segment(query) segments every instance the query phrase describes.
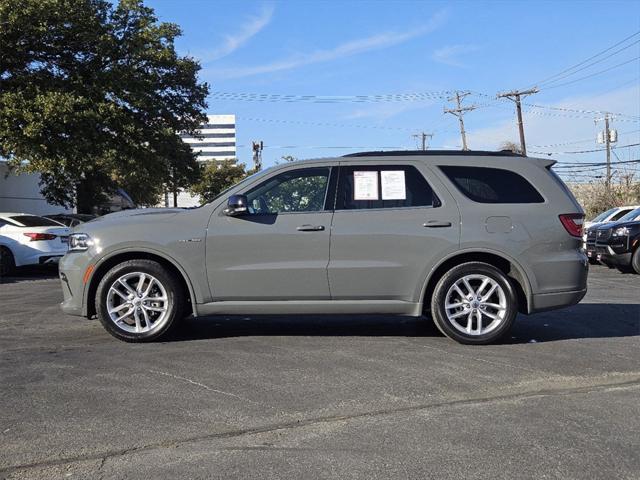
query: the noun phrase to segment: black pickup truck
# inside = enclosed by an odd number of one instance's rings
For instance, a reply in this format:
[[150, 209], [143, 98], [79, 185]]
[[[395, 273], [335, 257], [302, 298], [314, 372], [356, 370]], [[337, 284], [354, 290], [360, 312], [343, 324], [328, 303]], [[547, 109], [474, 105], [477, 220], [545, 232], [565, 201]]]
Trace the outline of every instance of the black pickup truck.
[[603, 225], [596, 229], [595, 240], [595, 250], [603, 263], [614, 266], [623, 272], [634, 272], [640, 275], [640, 221], [625, 221], [608, 224]]

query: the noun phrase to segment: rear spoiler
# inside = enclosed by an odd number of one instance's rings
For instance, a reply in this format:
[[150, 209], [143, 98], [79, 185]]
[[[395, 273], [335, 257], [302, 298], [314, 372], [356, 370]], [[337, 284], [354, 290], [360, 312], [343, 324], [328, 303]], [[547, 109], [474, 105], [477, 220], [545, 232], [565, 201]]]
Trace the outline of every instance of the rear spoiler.
[[545, 168], [549, 169], [558, 162], [556, 160], [548, 158], [547, 158], [528, 157], [528, 160], [536, 163], [542, 167]]

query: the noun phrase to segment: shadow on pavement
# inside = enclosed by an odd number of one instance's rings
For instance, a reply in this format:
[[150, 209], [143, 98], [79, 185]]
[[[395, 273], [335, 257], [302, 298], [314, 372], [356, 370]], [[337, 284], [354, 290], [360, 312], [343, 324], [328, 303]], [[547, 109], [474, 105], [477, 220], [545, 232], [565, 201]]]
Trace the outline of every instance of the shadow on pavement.
[[[419, 337], [436, 337], [442, 335], [429, 318], [377, 316], [311, 316], [307, 315], [285, 316], [215, 316], [186, 319], [170, 341], [183, 341], [244, 336], [342, 336], [365, 337], [390, 336]], [[538, 343], [571, 339], [640, 336], [640, 304], [590, 304], [586, 303], [566, 309], [529, 316], [519, 315], [511, 332], [501, 343], [507, 344]]]
[[57, 265], [35, 265], [33, 266], [17, 267], [9, 276], [0, 276], [0, 284], [7, 284], [38, 280], [54, 279], [58, 277], [58, 269]]

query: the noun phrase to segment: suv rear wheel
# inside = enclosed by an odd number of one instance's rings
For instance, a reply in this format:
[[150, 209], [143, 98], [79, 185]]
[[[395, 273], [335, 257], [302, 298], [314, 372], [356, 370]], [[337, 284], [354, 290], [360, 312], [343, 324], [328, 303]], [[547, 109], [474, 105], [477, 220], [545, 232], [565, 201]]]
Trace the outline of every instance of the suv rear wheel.
[[99, 319], [107, 331], [116, 338], [130, 342], [146, 342], [155, 340], [166, 335], [182, 316], [184, 300], [184, 294], [180, 284], [157, 262], [149, 260], [132, 260], [121, 263], [110, 269], [99, 283], [96, 295], [96, 309]]
[[431, 310], [436, 326], [448, 337], [465, 344], [488, 344], [496, 341], [510, 330], [517, 314], [517, 296], [512, 284], [505, 274], [494, 266], [480, 262], [469, 262], [454, 267], [437, 282], [431, 302]]

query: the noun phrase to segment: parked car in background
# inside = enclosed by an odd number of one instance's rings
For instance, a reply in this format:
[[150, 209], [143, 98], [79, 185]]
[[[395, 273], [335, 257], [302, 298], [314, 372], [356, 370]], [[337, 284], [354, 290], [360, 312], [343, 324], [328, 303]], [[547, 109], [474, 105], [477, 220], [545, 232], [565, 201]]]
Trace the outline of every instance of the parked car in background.
[[598, 215], [590, 221], [586, 221], [584, 224], [585, 231], [594, 225], [598, 225], [604, 223], [610, 222], [614, 222], [618, 220], [631, 211], [636, 209], [640, 207], [640, 205], [631, 205], [627, 206], [614, 207]]
[[[583, 242], [583, 247], [589, 256], [589, 242], [591, 242], [591, 248], [592, 255], [588, 257], [591, 264], [597, 264], [598, 260], [594, 254], [595, 242], [595, 229], [600, 225], [605, 223], [617, 221], [632, 211], [640, 207], [640, 205], [636, 205], [632, 206], [628, 206], [614, 207], [598, 215], [592, 220], [584, 223]], [[588, 237], [588, 233], [593, 227], [591, 240]]]
[[67, 250], [67, 245], [70, 229], [60, 223], [48, 218], [24, 213], [0, 213], [0, 275], [7, 275], [17, 266], [57, 263]]
[[[604, 263], [608, 266], [613, 267], [613, 264], [607, 264], [605, 260], [604, 262], [596, 249], [596, 237], [598, 229], [604, 224], [596, 224], [586, 230], [586, 252], [589, 259], [590, 263], [595, 264], [600, 263], [598, 262]], [[631, 222], [640, 220], [640, 207], [630, 211], [620, 218], [617, 222]]]
[[596, 242], [595, 247], [601, 261], [607, 265], [615, 267], [622, 272], [627, 273], [634, 272], [640, 274], [640, 220], [637, 219], [633, 221], [621, 221], [599, 226], [596, 230]]
[[161, 338], [187, 314], [382, 314], [418, 316], [429, 312], [440, 330], [452, 339], [469, 345], [494, 342], [509, 331], [519, 311], [527, 314], [576, 304], [585, 296], [588, 265], [581, 241], [584, 212], [567, 187], [552, 170], [553, 160], [529, 158], [507, 152], [407, 151], [359, 153], [340, 158], [288, 163], [254, 174], [201, 208], [133, 210], [105, 216], [78, 227], [69, 239], [69, 251], [59, 265], [66, 313], [90, 317], [96, 315], [109, 333], [123, 341], [142, 342]]
[[49, 218], [65, 225], [69, 227], [74, 227], [82, 223], [95, 219], [98, 215], [86, 214], [72, 214], [65, 213], [61, 214], [44, 215], [47, 218]]

